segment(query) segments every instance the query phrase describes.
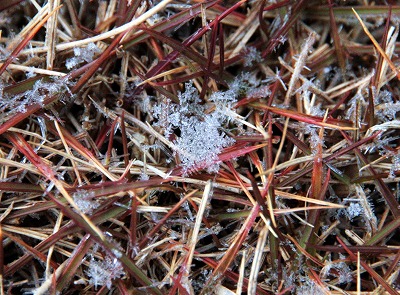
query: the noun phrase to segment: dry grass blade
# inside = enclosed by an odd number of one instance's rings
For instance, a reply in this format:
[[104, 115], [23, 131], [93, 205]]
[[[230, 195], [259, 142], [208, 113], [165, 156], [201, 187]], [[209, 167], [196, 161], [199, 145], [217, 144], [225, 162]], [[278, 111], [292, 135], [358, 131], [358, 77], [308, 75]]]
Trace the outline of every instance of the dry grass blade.
[[110, 38], [128, 31], [144, 22], [147, 19], [161, 10], [173, 0], [163, 0], [157, 5], [151, 9], [144, 13], [139, 17], [134, 19], [130, 22], [107, 32], [96, 36], [91, 38], [87, 38], [82, 40], [57, 45], [55, 49], [60, 51], [89, 44], [95, 42]]
[[344, 74], [346, 69], [345, 68], [346, 66], [344, 52], [340, 38], [333, 10], [333, 5], [331, 0], [328, 0], [329, 4], [329, 12], [331, 33], [333, 37], [336, 55], [343, 74]]
[[85, 253], [87, 253], [92, 245], [93, 242], [90, 239], [90, 235], [87, 234], [79, 243], [72, 254], [67, 261], [65, 267], [61, 270], [62, 272], [58, 277], [56, 281], [56, 288], [60, 291], [64, 289], [72, 279], [74, 274], [77, 270], [81, 264], [82, 259], [84, 258]]
[[355, 9], [353, 7], [353, 11], [360, 23], [364, 31], [368, 36], [373, 43], [375, 47], [378, 51], [381, 54], [392, 70], [396, 75], [399, 80], [400, 78], [400, 73], [396, 66], [394, 64], [389, 58], [386, 53], [379, 44], [370, 32], [360, 17]]
[[[53, 69], [53, 65], [55, 57], [55, 45], [56, 39], [55, 41], [57, 31], [58, 11], [57, 7], [61, 6], [60, 5], [60, 0], [50, 0], [48, 8], [49, 8], [49, 15], [51, 15], [48, 22], [47, 21], [46, 36], [46, 44], [45, 44], [48, 48], [46, 64], [47, 62], [47, 69], [49, 70]], [[54, 10], [54, 13], [51, 12]]]
[[[394, 295], [399, 293], [392, 287], [378, 274], [366, 263], [360, 259], [360, 263], [363, 268], [370, 273], [373, 277], [388, 293]], [[350, 257], [353, 261], [357, 261], [357, 256], [349, 250], [343, 242], [339, 238], [338, 240], [339, 242], [345, 250], [346, 250]]]
[[18, 134], [6, 134], [6, 136], [10, 142], [12, 142], [19, 151], [25, 155], [36, 167], [46, 179], [50, 180], [51, 182], [68, 202], [82, 217], [88, 225], [98, 236], [101, 240], [105, 240], [105, 237], [103, 233], [81, 210], [74, 201], [63, 185], [62, 182], [57, 179], [53, 170], [40, 158], [23, 138]]
[[304, 123], [312, 124], [323, 127], [339, 129], [340, 130], [353, 130], [356, 128], [350, 126], [349, 122], [337, 120], [330, 118], [327, 121], [328, 123], [323, 122], [323, 118], [319, 117], [311, 116], [306, 114], [298, 113], [294, 111], [276, 108], [258, 104], [249, 104], [254, 107], [261, 109], [268, 110], [277, 114], [297, 120], [301, 122], [306, 122]]
[[203, 294], [206, 294], [212, 290], [218, 282], [222, 280], [224, 274], [236, 256], [243, 242], [248, 234], [251, 227], [260, 210], [260, 206], [256, 204], [253, 208], [251, 212], [246, 220], [243, 225], [240, 232], [238, 232], [235, 239], [231, 245], [222, 259], [215, 268], [211, 276], [206, 284], [206, 286], [203, 290]]
[[210, 194], [212, 187], [212, 182], [209, 180], [205, 186], [203, 194], [200, 205], [197, 212], [195, 224], [192, 231], [191, 236], [188, 242], [188, 249], [189, 249], [186, 261], [186, 265], [181, 266], [186, 270], [184, 270], [183, 283], [186, 286], [190, 286], [188, 277], [191, 272], [191, 267], [193, 259], [193, 256], [198, 239], [200, 228], [205, 211], [207, 203], [209, 202]]
[[248, 292], [250, 294], [256, 294], [257, 280], [259, 273], [263, 260], [263, 253], [267, 237], [268, 232], [268, 228], [266, 227], [262, 229], [258, 238], [257, 244], [254, 255], [254, 258], [249, 277], [249, 281]]
[[14, 61], [13, 60], [17, 59], [19, 53], [35, 35], [40, 29], [47, 21], [60, 7], [57, 7], [50, 13], [46, 16], [36, 25], [34, 29], [30, 31], [21, 43], [18, 44], [18, 45], [13, 51], [7, 59], [2, 65], [0, 68], [0, 75], [5, 71], [9, 64], [10, 64]]

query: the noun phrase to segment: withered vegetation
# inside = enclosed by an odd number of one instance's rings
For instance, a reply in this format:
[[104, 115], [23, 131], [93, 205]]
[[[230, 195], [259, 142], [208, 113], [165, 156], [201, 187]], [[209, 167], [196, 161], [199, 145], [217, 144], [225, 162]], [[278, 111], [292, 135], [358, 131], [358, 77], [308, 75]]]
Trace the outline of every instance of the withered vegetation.
[[383, 294], [399, 294], [400, 156], [399, 45], [398, 41], [400, 8], [389, 1], [334, 1], [278, 0], [231, 1], [47, 0], [12, 0], [0, 2], [0, 205], [0, 294]]

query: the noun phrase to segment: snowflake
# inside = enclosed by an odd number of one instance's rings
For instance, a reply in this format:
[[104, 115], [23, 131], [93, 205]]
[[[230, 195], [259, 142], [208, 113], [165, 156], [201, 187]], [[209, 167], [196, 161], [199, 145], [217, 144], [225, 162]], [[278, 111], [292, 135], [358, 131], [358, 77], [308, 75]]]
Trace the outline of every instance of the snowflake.
[[83, 62], [87, 62], [88, 63], [92, 61], [94, 56], [100, 52], [102, 51], [93, 43], [89, 43], [86, 48], [75, 47], [74, 50], [74, 57], [70, 58], [66, 60], [66, 66], [69, 70], [74, 68]]
[[95, 209], [96, 209], [100, 206], [100, 202], [99, 201], [95, 199], [95, 193], [91, 191], [87, 191], [81, 190], [73, 194], [73, 198], [75, 203], [78, 207], [83, 213], [91, 215]]
[[346, 209], [346, 214], [350, 221], [352, 221], [354, 218], [359, 216], [363, 214], [364, 211], [362, 207], [359, 203], [353, 202], [351, 202], [349, 206]]
[[260, 52], [259, 53], [255, 47], [248, 47], [246, 51], [245, 49], [244, 55], [245, 53], [244, 60], [244, 65], [245, 67], [249, 67], [253, 66], [253, 64], [261, 62], [262, 60]]
[[216, 110], [211, 113], [206, 112], [206, 106], [202, 105], [196, 88], [190, 83], [186, 83], [184, 92], [178, 95], [180, 101], [179, 105], [175, 104], [168, 100], [164, 103], [154, 107], [153, 115], [158, 121], [157, 125], [163, 127], [165, 136], [169, 136], [175, 130], [180, 130], [180, 135], [174, 142], [175, 148], [174, 153], [179, 156], [184, 174], [187, 174], [190, 170], [198, 168], [206, 168], [210, 173], [218, 171], [219, 165], [218, 156], [224, 148], [233, 144], [234, 140], [225, 135], [223, 131], [223, 124], [227, 122], [229, 118], [226, 110], [231, 109], [236, 96], [240, 90], [237, 84], [233, 83], [230, 89], [224, 92], [214, 92], [208, 100], [214, 103]]
[[89, 269], [86, 272], [89, 278], [89, 283], [94, 285], [95, 287], [102, 286], [106, 285], [109, 290], [112, 285], [112, 280], [120, 277], [124, 275], [123, 267], [117, 258], [113, 258], [107, 255], [103, 261], [92, 258], [89, 265]]
[[400, 154], [397, 154], [392, 157], [392, 163], [389, 174], [388, 178], [395, 178], [396, 176], [396, 172], [400, 171]]

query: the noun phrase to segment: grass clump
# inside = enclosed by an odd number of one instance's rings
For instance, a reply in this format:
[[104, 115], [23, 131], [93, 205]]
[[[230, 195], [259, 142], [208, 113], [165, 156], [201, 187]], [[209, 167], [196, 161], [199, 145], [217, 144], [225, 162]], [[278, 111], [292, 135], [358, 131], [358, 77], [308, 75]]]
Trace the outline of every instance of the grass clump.
[[175, 1], [57, 1], [14, 0], [0, 2], [0, 205], [0, 294], [17, 294], [144, 294], [361, 294], [370, 292], [395, 294], [399, 292], [399, 241], [397, 233], [400, 222], [399, 191], [399, 66], [398, 21], [400, 7], [381, 2], [351, 1]]

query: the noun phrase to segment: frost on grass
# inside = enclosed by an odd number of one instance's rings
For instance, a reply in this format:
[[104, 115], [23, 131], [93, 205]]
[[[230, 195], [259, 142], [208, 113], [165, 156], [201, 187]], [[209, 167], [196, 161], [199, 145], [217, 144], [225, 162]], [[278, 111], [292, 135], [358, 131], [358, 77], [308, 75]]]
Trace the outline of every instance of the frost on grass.
[[389, 173], [388, 177], [391, 178], [395, 178], [396, 176], [396, 172], [399, 172], [400, 170], [400, 153], [398, 153], [392, 157], [392, 164]]
[[355, 218], [363, 214], [364, 211], [362, 207], [359, 203], [351, 202], [347, 208], [346, 209], [346, 214], [349, 220], [351, 221]]
[[89, 265], [89, 269], [85, 272], [89, 278], [89, 283], [95, 286], [95, 288], [106, 285], [109, 290], [111, 288], [113, 279], [119, 278], [124, 275], [122, 264], [117, 259], [109, 256], [105, 256], [104, 260], [99, 260], [92, 258]]
[[175, 142], [177, 150], [184, 167], [188, 169], [198, 166], [205, 166], [211, 172], [218, 170], [218, 154], [226, 147], [233, 143], [233, 139], [229, 138], [223, 134], [219, 129], [221, 127], [218, 115], [211, 114], [213, 115], [206, 116], [202, 122], [199, 118], [193, 117], [189, 118], [187, 121], [183, 121], [181, 127], [181, 135]]
[[316, 126], [308, 124], [301, 124], [301, 129], [303, 133], [309, 135], [309, 140], [311, 151], [313, 155], [316, 155], [319, 146], [326, 147], [323, 136], [322, 139], [319, 135], [319, 130], [320, 128]]
[[256, 64], [262, 61], [261, 53], [254, 47], [249, 46], [247, 49], [244, 53], [245, 54], [244, 61], [244, 66], [246, 67], [250, 67], [254, 65], [252, 64]]
[[355, 96], [350, 99], [347, 105], [347, 109], [345, 113], [345, 119], [350, 120], [353, 122], [356, 122], [357, 126], [361, 126], [362, 125], [361, 116], [358, 115], [359, 113], [364, 112], [368, 105], [364, 93], [363, 93], [359, 90], [355, 95]]
[[73, 194], [73, 199], [75, 203], [78, 207], [83, 213], [91, 215], [95, 209], [96, 209], [100, 206], [100, 202], [99, 201], [95, 199], [95, 195], [94, 192], [81, 190]]
[[400, 137], [400, 136], [391, 136], [389, 135], [394, 134], [394, 130], [389, 131], [383, 134], [385, 136], [382, 136], [382, 132], [381, 134], [380, 132], [376, 138], [374, 138], [373, 142], [363, 145], [363, 149], [366, 154], [369, 153], [379, 152], [380, 155], [386, 155], [390, 157], [389, 151], [388, 153], [388, 148], [395, 148], [396, 146], [396, 142]]
[[209, 99], [215, 106], [215, 110], [209, 114], [207, 105], [202, 105], [197, 89], [190, 83], [186, 83], [185, 87], [185, 91], [178, 95], [180, 101], [179, 105], [175, 104], [168, 100], [161, 104], [154, 107], [153, 112], [154, 117], [158, 120], [157, 126], [163, 127], [165, 136], [168, 137], [175, 131], [179, 131], [180, 135], [174, 141], [175, 148], [174, 153], [179, 156], [184, 173], [187, 174], [191, 169], [202, 168], [207, 168], [207, 172], [216, 172], [219, 167], [219, 160], [218, 156], [223, 149], [233, 144], [234, 140], [226, 135], [224, 131], [224, 126], [229, 120], [229, 112], [239, 93], [242, 89], [240, 84], [236, 83], [232, 83], [230, 89], [224, 92], [220, 91], [212, 94]]
[[378, 96], [374, 99], [376, 117], [378, 118], [380, 124], [381, 123], [396, 119], [397, 112], [399, 112], [400, 110], [400, 101], [393, 102], [392, 92], [385, 90], [380, 92]]
[[101, 52], [101, 51], [94, 43], [90, 43], [85, 47], [75, 47], [74, 50], [74, 57], [67, 59], [65, 64], [68, 70], [72, 69], [76, 67], [80, 64], [84, 62], [90, 63], [89, 62], [93, 61], [93, 57], [97, 54]]
[[351, 222], [356, 219], [362, 219], [369, 233], [370, 232], [376, 232], [378, 228], [378, 221], [376, 216], [375, 216], [373, 204], [370, 202], [369, 197], [370, 191], [367, 189], [359, 185], [353, 185], [352, 189], [353, 191], [348, 198], [344, 198], [341, 204], [347, 206], [346, 208], [337, 210], [336, 213], [336, 217], [338, 220], [341, 216], [345, 216]]
[[325, 265], [322, 269], [320, 275], [322, 278], [326, 278], [328, 276], [333, 276], [338, 278], [339, 284], [343, 284], [352, 282], [353, 278], [352, 272], [349, 266], [345, 263], [346, 259], [345, 256], [339, 253], [339, 260], [334, 261], [333, 263], [330, 258], [330, 254], [328, 259], [325, 263]]
[[[304, 261], [304, 258], [299, 255], [293, 260], [293, 265], [289, 266], [283, 266], [282, 271], [283, 280], [278, 280], [278, 275], [276, 271], [271, 268], [267, 270], [268, 277], [265, 281], [266, 284], [271, 285], [273, 290], [277, 293], [282, 289], [281, 281], [283, 283], [283, 288], [291, 291], [284, 294], [300, 294], [304, 295], [315, 294], [330, 294], [328, 288], [322, 284], [318, 283], [312, 279], [313, 278], [307, 274], [310, 272], [309, 267]], [[287, 245], [293, 248], [295, 247], [292, 245]], [[293, 268], [297, 268], [294, 273]]]
[[[117, 279], [125, 275], [123, 267], [119, 259], [122, 255], [123, 250], [120, 244], [114, 240], [110, 234], [106, 231], [106, 238], [109, 242], [113, 244], [114, 248], [112, 249], [107, 249], [96, 243], [93, 247], [93, 253], [89, 255], [90, 259], [88, 268], [85, 272], [88, 278], [89, 283], [93, 285], [96, 288], [100, 286], [107, 286], [108, 289], [110, 289], [112, 285], [112, 280]], [[98, 252], [99, 248], [101, 248], [103, 253], [107, 253], [102, 260], [94, 257], [94, 253]]]
[[300, 76], [301, 72], [304, 68], [307, 57], [315, 41], [316, 37], [314, 34], [310, 34], [306, 41], [303, 43], [301, 52], [297, 58], [294, 68], [294, 70], [288, 86], [288, 90], [285, 99], [286, 103], [288, 99], [293, 93], [294, 87]]
[[17, 113], [21, 112], [22, 113], [26, 112], [28, 106], [36, 104], [43, 106], [44, 101], [47, 96], [51, 96], [66, 91], [70, 94], [70, 91], [68, 87], [71, 83], [67, 83], [63, 80], [58, 77], [47, 79], [43, 78], [35, 82], [31, 89], [16, 95], [9, 95], [4, 92], [5, 85], [0, 82], [0, 122], [6, 120], [8, 116]]

